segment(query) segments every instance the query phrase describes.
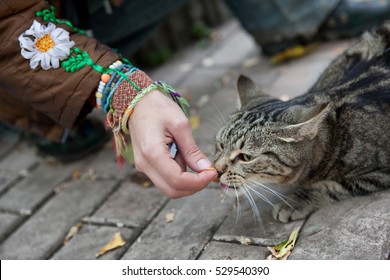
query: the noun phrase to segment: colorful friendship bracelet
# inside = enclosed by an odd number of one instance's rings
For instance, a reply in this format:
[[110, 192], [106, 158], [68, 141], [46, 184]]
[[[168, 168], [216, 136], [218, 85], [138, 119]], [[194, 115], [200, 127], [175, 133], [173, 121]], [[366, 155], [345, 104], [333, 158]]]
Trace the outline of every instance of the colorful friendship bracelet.
[[[110, 80], [111, 79], [111, 75], [107, 73], [103, 73], [100, 78], [100, 79], [97, 91], [95, 94], [96, 100], [96, 107], [99, 109], [101, 109], [102, 104], [103, 92], [106, 85]], [[122, 62], [118, 60], [117, 61], [110, 65], [109, 68], [110, 69], [114, 69], [122, 65]]]
[[[111, 103], [111, 101], [117, 89], [121, 83], [125, 79], [123, 76], [115, 75], [113, 80], [111, 84], [106, 87], [106, 91], [103, 94], [104, 101], [103, 102], [103, 108], [106, 113], [112, 108]], [[135, 67], [130, 68], [126, 67], [123, 67], [123, 69], [121, 69], [126, 76], [129, 77], [135, 71], [139, 69]], [[132, 90], [135, 92], [139, 91], [131, 84]]]
[[[103, 108], [106, 113], [108, 109], [108, 105], [110, 102], [110, 98], [115, 90], [116, 89], [112, 87], [117, 85], [131, 73], [139, 68], [137, 68], [131, 65], [124, 64], [119, 60], [117, 60], [108, 67], [112, 72], [107, 74], [107, 71], [101, 75], [97, 90], [95, 94], [96, 100], [96, 106], [99, 110]], [[126, 76], [119, 75], [120, 71]]]

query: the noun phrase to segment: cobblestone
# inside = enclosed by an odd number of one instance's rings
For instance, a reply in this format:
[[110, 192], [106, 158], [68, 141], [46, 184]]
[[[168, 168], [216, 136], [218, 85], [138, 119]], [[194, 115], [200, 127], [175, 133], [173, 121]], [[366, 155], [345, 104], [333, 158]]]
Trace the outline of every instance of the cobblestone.
[[[231, 207], [231, 203], [221, 203], [221, 193], [216, 190], [208, 189], [194, 195], [177, 200], [171, 200], [155, 219], [151, 223], [141, 235], [137, 241], [124, 256], [123, 259], [195, 259], [210, 239], [215, 231], [221, 224], [226, 214]], [[168, 217], [173, 221], [167, 220]]]
[[120, 257], [126, 249], [126, 245], [115, 250], [110, 251], [98, 257], [97, 258], [98, 251], [102, 248], [113, 238], [114, 234], [119, 232], [124, 240], [130, 244], [137, 235], [137, 231], [132, 229], [100, 226], [92, 226], [86, 225], [65, 245], [51, 258], [54, 259], [60, 259], [67, 260], [71, 259], [78, 260], [99, 259], [103, 260], [112, 259], [119, 259]]

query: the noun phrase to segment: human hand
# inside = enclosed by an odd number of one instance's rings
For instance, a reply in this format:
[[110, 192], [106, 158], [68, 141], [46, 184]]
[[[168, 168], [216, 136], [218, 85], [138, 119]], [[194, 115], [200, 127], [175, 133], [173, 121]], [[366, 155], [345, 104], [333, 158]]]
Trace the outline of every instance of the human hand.
[[[172, 198], [177, 198], [193, 194], [207, 186], [217, 175], [216, 170], [204, 170], [210, 168], [211, 164], [204, 154], [199, 150], [194, 140], [189, 122], [179, 106], [169, 98], [160, 92], [156, 90], [145, 95], [137, 104], [129, 122], [130, 133], [134, 152], [135, 164], [137, 170], [146, 174], [159, 189], [168, 196]], [[172, 143], [174, 140], [178, 146], [178, 152], [174, 160], [168, 150], [168, 144]], [[188, 166], [197, 173], [187, 172], [187, 166]]]

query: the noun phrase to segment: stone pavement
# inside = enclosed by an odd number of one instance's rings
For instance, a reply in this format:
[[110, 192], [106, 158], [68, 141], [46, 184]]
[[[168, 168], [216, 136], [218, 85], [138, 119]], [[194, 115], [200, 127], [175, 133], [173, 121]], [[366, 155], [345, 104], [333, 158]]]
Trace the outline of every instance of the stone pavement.
[[[134, 167], [127, 167], [119, 174], [111, 144], [92, 156], [71, 164], [62, 165], [52, 160], [38, 156], [34, 148], [15, 135], [0, 135], [0, 259], [95, 259], [99, 249], [109, 242], [115, 233], [120, 232], [127, 244], [103, 255], [97, 259], [264, 259], [270, 254], [266, 247], [286, 240], [294, 228], [301, 226], [298, 242], [289, 259], [389, 259], [390, 247], [390, 192], [378, 193], [370, 196], [351, 199], [329, 206], [318, 211], [305, 221], [281, 224], [272, 220], [270, 207], [258, 200], [262, 221], [256, 223], [249, 208], [244, 201], [241, 216], [237, 218], [237, 211], [233, 198], [224, 198], [222, 190], [215, 183], [193, 196], [171, 200], [162, 195], [147, 178], [135, 171]], [[250, 76], [272, 94], [285, 100], [304, 92], [315, 80], [328, 63], [347, 46], [348, 42], [324, 43], [310, 55], [279, 66], [273, 66], [260, 56], [252, 39], [242, 31], [235, 21], [231, 21], [217, 30], [216, 37], [211, 43], [194, 45], [176, 55], [171, 61], [151, 72], [152, 78], [170, 81], [190, 101], [195, 136], [202, 150], [212, 159], [215, 132], [235, 108], [236, 101], [235, 82], [240, 72]]]

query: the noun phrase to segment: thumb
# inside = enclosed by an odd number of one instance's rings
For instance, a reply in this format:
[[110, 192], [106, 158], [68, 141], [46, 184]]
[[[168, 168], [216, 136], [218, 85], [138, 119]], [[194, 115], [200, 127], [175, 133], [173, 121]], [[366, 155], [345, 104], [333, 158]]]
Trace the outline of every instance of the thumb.
[[188, 122], [188, 124], [180, 126], [180, 129], [176, 129], [172, 131], [172, 135], [176, 142], [178, 146], [179, 151], [183, 157], [187, 165], [193, 170], [197, 172], [201, 172], [208, 168], [212, 167], [211, 162], [207, 158], [200, 150], [197, 145], [192, 134], [192, 130]]

